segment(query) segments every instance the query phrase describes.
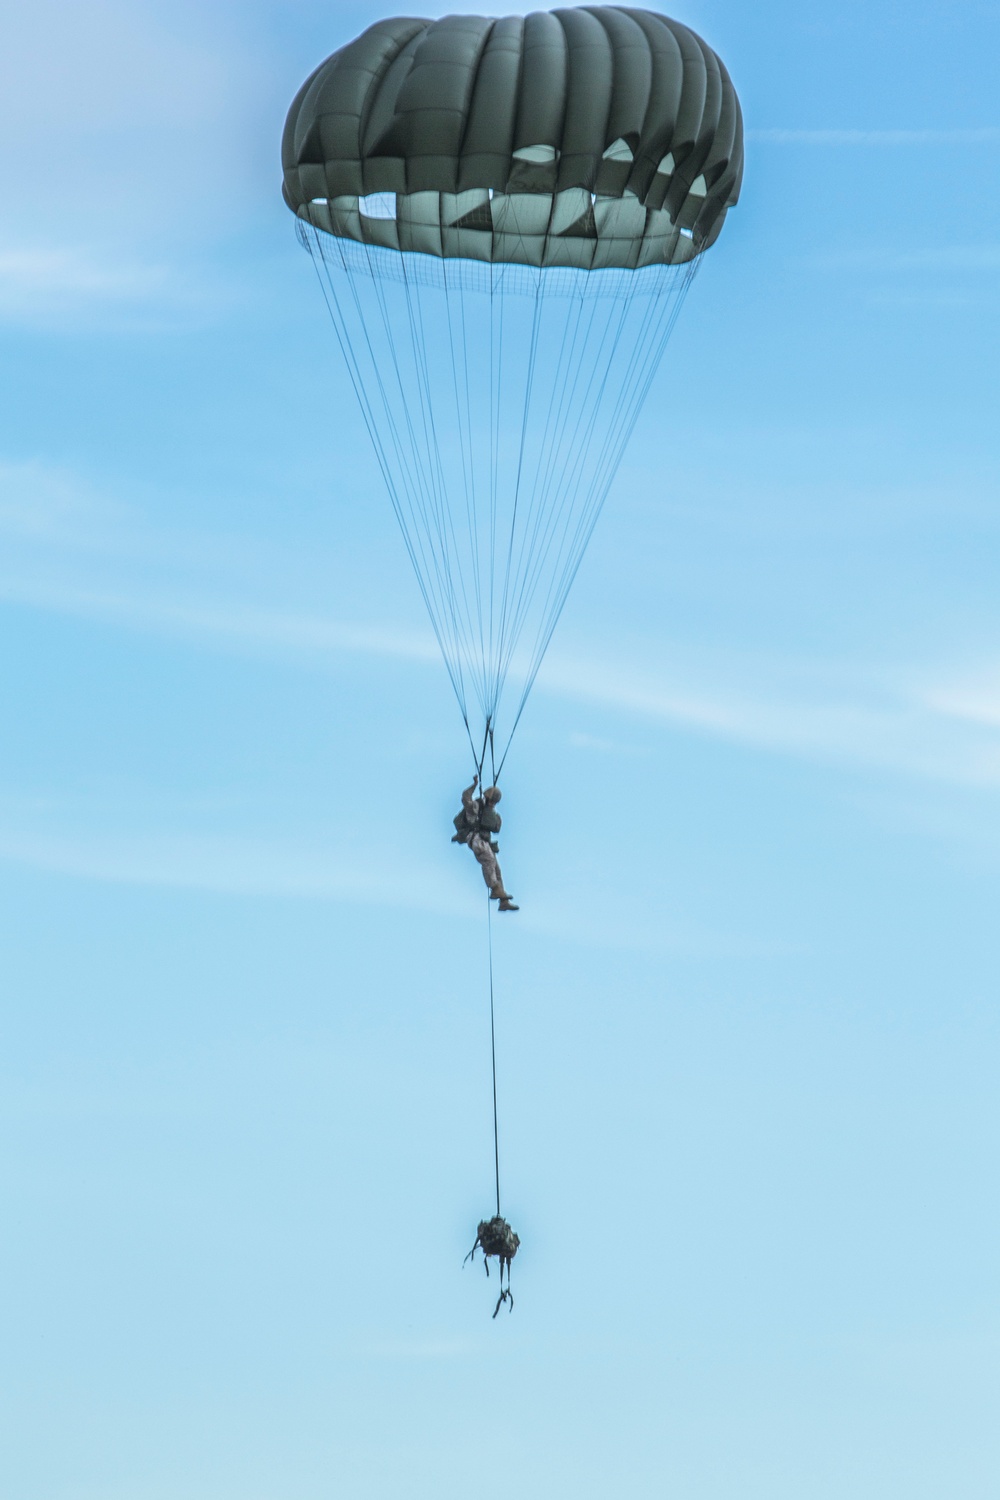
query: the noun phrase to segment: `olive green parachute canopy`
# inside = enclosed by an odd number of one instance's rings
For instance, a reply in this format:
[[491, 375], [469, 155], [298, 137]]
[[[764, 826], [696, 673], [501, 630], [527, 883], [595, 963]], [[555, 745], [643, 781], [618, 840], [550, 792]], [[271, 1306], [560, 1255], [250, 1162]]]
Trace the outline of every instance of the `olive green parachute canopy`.
[[739, 192], [744, 162], [740, 105], [726, 69], [711, 48], [685, 26], [653, 12], [614, 6], [588, 6], [502, 18], [453, 15], [437, 21], [403, 18], [381, 20], [326, 60], [305, 83], [289, 111], [283, 141], [284, 197], [294, 212], [318, 230], [367, 244], [449, 258], [583, 269], [635, 268], [689, 261], [714, 242]]

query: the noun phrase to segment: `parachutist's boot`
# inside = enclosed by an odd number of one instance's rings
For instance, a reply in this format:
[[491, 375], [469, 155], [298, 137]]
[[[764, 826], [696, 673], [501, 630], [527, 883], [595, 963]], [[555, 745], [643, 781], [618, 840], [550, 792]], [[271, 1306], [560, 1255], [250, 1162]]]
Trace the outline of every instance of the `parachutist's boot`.
[[518, 911], [519, 907], [512, 902], [509, 897], [505, 897], [501, 898], [497, 911]]

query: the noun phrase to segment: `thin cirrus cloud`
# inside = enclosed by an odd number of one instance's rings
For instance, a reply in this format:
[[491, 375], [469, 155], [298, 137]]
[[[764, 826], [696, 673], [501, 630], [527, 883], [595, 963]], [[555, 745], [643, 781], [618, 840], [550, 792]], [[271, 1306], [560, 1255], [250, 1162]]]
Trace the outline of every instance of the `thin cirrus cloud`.
[[[437, 663], [437, 649], [431, 633], [380, 626], [340, 623], [319, 615], [240, 599], [233, 563], [243, 557], [256, 580], [270, 575], [273, 554], [265, 558], [230, 538], [215, 539], [149, 528], [135, 509], [94, 489], [71, 471], [38, 462], [0, 462], [0, 599], [8, 605], [97, 621], [135, 632], [160, 634], [221, 648], [236, 647], [314, 656], [348, 653], [379, 655], [410, 662]], [[193, 576], [206, 580], [200, 593], [192, 587]]]
[[28, 543], [40, 544], [48, 549], [64, 547], [89, 550], [94, 544], [106, 545], [121, 527], [126, 513], [88, 486], [72, 470], [36, 461], [0, 461], [0, 534], [6, 538], [4, 552], [9, 562], [12, 545]]
[[[972, 678], [964, 665], [936, 676], [927, 671], [876, 670], [861, 663], [797, 662], [790, 657], [748, 652], [738, 661], [687, 660], [673, 650], [671, 671], [642, 669], [619, 663], [604, 667], [590, 655], [556, 650], [544, 665], [535, 692], [810, 761], [988, 788], [1000, 785], [1000, 689], [988, 673]], [[70, 475], [38, 466], [7, 466], [11, 499], [0, 511], [0, 531], [7, 532], [6, 565], [0, 568], [0, 599], [10, 605], [98, 621], [132, 632], [163, 635], [214, 650], [239, 650], [268, 659], [283, 656], [322, 665], [342, 657], [363, 656], [439, 671], [438, 652], [430, 630], [341, 620], [256, 598], [248, 604], [236, 579], [219, 565], [196, 588], [182, 548], [169, 575], [150, 580], [145, 562], [164, 558], [164, 539], [141, 533], [132, 512], [89, 492]], [[603, 746], [616, 744], [619, 736], [598, 736]]]
[[874, 246], [841, 250], [814, 257], [813, 263], [825, 269], [854, 269], [889, 273], [895, 275], [909, 273], [993, 273], [1000, 269], [1000, 245], [994, 243], [974, 244], [946, 244], [903, 250], [886, 247]]
[[0, 861], [49, 873], [108, 883], [205, 891], [209, 893], [359, 902], [366, 905], [395, 906], [448, 916], [464, 909], [458, 895], [427, 875], [410, 882], [400, 882], [393, 869], [370, 867], [288, 841], [247, 838], [228, 833], [219, 835], [165, 834], [150, 830], [129, 835], [77, 830], [51, 831], [34, 826], [11, 827], [12, 818], [8, 810], [0, 837]]
[[[228, 202], [239, 205], [256, 191], [255, 132], [264, 62], [220, 30], [209, 8], [109, 0], [74, 7], [63, 0], [37, 0], [29, 6], [11, 7], [0, 56], [0, 187], [5, 203], [4, 235], [0, 243], [0, 320], [45, 327], [114, 314], [117, 326], [125, 315], [162, 305], [167, 314], [195, 305], [204, 313], [221, 291], [197, 286], [202, 271], [188, 264], [168, 271], [170, 259], [191, 260], [184, 249], [218, 219], [219, 178], [229, 183]], [[211, 171], [205, 168], [205, 141], [212, 142]]]
[[54, 246], [32, 237], [0, 243], [0, 320], [8, 324], [53, 330], [82, 327], [102, 331], [153, 327], [159, 332], [172, 332], [226, 313], [239, 293], [203, 267], [172, 265], [162, 259], [147, 257], [144, 245], [129, 249], [127, 242], [109, 249], [98, 242]]
[[928, 706], [938, 713], [968, 723], [1000, 729], [1000, 672], [995, 669], [981, 675], [959, 679], [950, 684], [940, 684], [931, 688], [926, 695]]
[[598, 668], [594, 662], [556, 658], [541, 685], [549, 692], [768, 751], [819, 763], [993, 790], [1000, 784], [1000, 702], [997, 697], [955, 697], [944, 687], [928, 688], [908, 682], [872, 679], [870, 672], [852, 674], [850, 668], [831, 671], [816, 663], [810, 684], [782, 682], [782, 663], [746, 660], [741, 665], [742, 687], [734, 688], [725, 674], [691, 669], [674, 679]]
[[[850, 667], [833, 672], [814, 666], [809, 683], [782, 681], [781, 663], [743, 661], [740, 689], [733, 687], [726, 676], [702, 665], [674, 675], [600, 669], [592, 659], [558, 654], [544, 666], [536, 691], [724, 740], [812, 761], [986, 788], [1000, 787], [999, 695], [872, 680], [868, 671], [852, 682]], [[226, 605], [125, 591], [119, 592], [0, 579], [0, 597], [10, 603], [104, 621], [127, 629], [164, 634], [220, 648], [242, 648], [270, 656], [283, 653], [322, 660], [347, 655], [364, 655], [438, 670], [437, 650], [431, 636], [254, 606]]]
[[[214, 810], [184, 801], [167, 810], [160, 800], [155, 807], [47, 799], [6, 795], [0, 799], [0, 864], [73, 881], [219, 896], [304, 901], [422, 913], [427, 916], [478, 923], [482, 916], [482, 884], [472, 860], [423, 863], [417, 851], [409, 850], [406, 879], [401, 881], [396, 864], [377, 853], [339, 844], [336, 835], [246, 832], [232, 826], [205, 831], [204, 824]], [[688, 915], [674, 923], [665, 923], [662, 914], [636, 928], [634, 900], [618, 903], [610, 895], [597, 915], [571, 898], [550, 892], [522, 911], [519, 925], [535, 934], [601, 948], [633, 951], [718, 952], [770, 955], [798, 950], [785, 935], [709, 927]], [[231, 806], [220, 810], [228, 821], [239, 808]], [[199, 829], [187, 828], [196, 814]]]
[[845, 128], [815, 129], [757, 128], [746, 131], [748, 140], [764, 144], [869, 147], [897, 147], [991, 145], [1000, 143], [1000, 126], [986, 126], [969, 128], [933, 128], [871, 129]]
[[22, 300], [26, 297], [81, 296], [109, 299], [147, 297], [162, 290], [166, 276], [164, 268], [147, 264], [102, 261], [89, 249], [30, 245], [12, 246], [0, 247], [0, 298]]
[[277, 652], [316, 656], [347, 654], [375, 655], [407, 662], [438, 664], [438, 652], [432, 636], [370, 626], [345, 624], [316, 615], [237, 604], [222, 604], [153, 593], [94, 588], [51, 580], [23, 580], [0, 577], [0, 598], [9, 604], [96, 620], [136, 631], [158, 633], [220, 646], [245, 646], [265, 649], [270, 656]]
[[120, 333], [138, 332], [168, 335], [219, 323], [238, 305], [246, 292], [232, 279], [227, 279], [209, 264], [181, 255], [170, 261], [159, 256], [147, 258], [142, 244], [129, 249], [127, 242], [107, 250], [99, 240], [58, 248], [25, 237], [0, 244], [0, 322], [9, 326], [49, 332]]

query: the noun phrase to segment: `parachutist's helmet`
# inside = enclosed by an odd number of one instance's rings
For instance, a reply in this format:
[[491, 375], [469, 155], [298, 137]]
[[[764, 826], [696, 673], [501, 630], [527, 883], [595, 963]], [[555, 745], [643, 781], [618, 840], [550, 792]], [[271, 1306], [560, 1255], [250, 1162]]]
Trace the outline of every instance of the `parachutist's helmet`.
[[494, 805], [500, 801], [502, 794], [500, 788], [495, 785], [485, 789], [483, 795], [484, 801], [489, 805]]

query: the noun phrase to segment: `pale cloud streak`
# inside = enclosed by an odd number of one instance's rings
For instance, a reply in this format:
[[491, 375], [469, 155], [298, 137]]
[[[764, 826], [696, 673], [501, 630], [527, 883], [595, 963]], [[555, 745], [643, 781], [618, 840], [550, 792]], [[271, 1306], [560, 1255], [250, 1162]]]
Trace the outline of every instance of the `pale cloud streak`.
[[252, 573], [256, 596], [271, 574], [270, 560], [241, 551], [242, 538], [199, 538], [146, 527], [135, 510], [94, 490], [73, 473], [40, 463], [0, 463], [0, 561], [0, 602], [114, 625], [126, 630], [164, 635], [214, 646], [318, 657], [351, 654], [381, 656], [404, 662], [438, 664], [438, 651], [432, 633], [368, 624], [343, 623], [303, 610], [245, 601], [248, 580], [240, 574], [241, 563]]
[[853, 128], [811, 129], [758, 128], [747, 131], [747, 140], [764, 144], [865, 147], [894, 147], [1000, 145], [1000, 126], [942, 129], [859, 129]]
[[8, 603], [110, 623], [127, 629], [164, 634], [221, 646], [248, 647], [303, 656], [366, 655], [379, 656], [398, 661], [438, 665], [439, 655], [433, 636], [385, 629], [377, 626], [340, 623], [321, 616], [258, 607], [138, 593], [0, 578], [0, 598]]
[[40, 245], [36, 247], [0, 248], [0, 293], [7, 297], [61, 297], [81, 294], [103, 298], [145, 296], [161, 287], [164, 277], [163, 269], [140, 265], [122, 266], [99, 261], [87, 250]]
[[926, 692], [926, 703], [934, 712], [968, 723], [1000, 729], [1000, 670], [996, 669], [979, 677], [960, 678], [952, 683], [933, 687]]
[[130, 516], [126, 509], [96, 492], [71, 471], [33, 461], [8, 463], [0, 460], [0, 534], [11, 543], [35, 543], [49, 550], [65, 548], [81, 551], [113, 547], [130, 524]]
[[[161, 307], [166, 315], [193, 305], [203, 311], [225, 300], [221, 288], [199, 288], [204, 270], [191, 264], [191, 240], [203, 243], [221, 221], [230, 225], [266, 186], [259, 164], [259, 117], [269, 98], [268, 74], [244, 36], [228, 34], [209, 8], [157, 0], [89, 0], [85, 6], [39, 0], [29, 5], [8, 7], [0, 52], [0, 186], [6, 210], [0, 253], [0, 319], [48, 327]], [[227, 206], [225, 221], [219, 215], [220, 183]]]
[[449, 917], [463, 910], [459, 897], [417, 866], [406, 882], [385, 866], [337, 859], [331, 852], [276, 839], [266, 840], [230, 834], [204, 835], [145, 832], [130, 835], [72, 831], [57, 831], [8, 827], [0, 832], [0, 857], [2, 861], [50, 873], [111, 883], [200, 891], [207, 893], [344, 902], [411, 909]]
[[[940, 272], [963, 273], [992, 273], [1000, 270], [1000, 245], [987, 243], [982, 245], [959, 244], [941, 244], [913, 249], [899, 250], [888, 247], [865, 247], [834, 252], [815, 257], [814, 264], [827, 269], [852, 268], [885, 272], [891, 274]], [[945, 294], [952, 289], [944, 288]]]
[[51, 329], [98, 319], [104, 333], [111, 327], [162, 324], [164, 331], [177, 329], [179, 318], [187, 321], [231, 300], [228, 290], [213, 289], [159, 260], [143, 259], [141, 251], [117, 246], [107, 250], [98, 244], [52, 245], [38, 239], [0, 242], [0, 320]]
[[[971, 677], [963, 666], [943, 672], [753, 654], [698, 660], [665, 643], [661, 667], [593, 660], [582, 645], [574, 656], [556, 649], [543, 666], [535, 692], [818, 763], [986, 788], [1000, 786], [1000, 677]], [[225, 547], [210, 548], [190, 536], [166, 539], [142, 531], [130, 510], [93, 494], [67, 474], [31, 465], [7, 465], [0, 473], [9, 480], [0, 507], [0, 530], [24, 546], [8, 546], [0, 575], [0, 599], [10, 606], [43, 610], [180, 639], [193, 645], [308, 661], [315, 668], [352, 656], [443, 671], [431, 630], [366, 623], [288, 607], [267, 594], [268, 568], [254, 568], [254, 602], [247, 602], [247, 581], [235, 572]], [[619, 748], [620, 734], [596, 733], [590, 749]], [[207, 557], [210, 563], [196, 567], [192, 559]]]
[[[782, 682], [781, 663], [744, 659], [738, 688], [715, 666], [689, 666], [673, 675], [599, 666], [592, 659], [555, 654], [543, 667], [535, 692], [620, 712], [663, 725], [816, 762], [988, 788], [1000, 787], [1000, 693], [922, 686], [913, 673], [903, 682], [817, 662]], [[221, 648], [312, 658], [315, 664], [338, 657], [365, 656], [442, 671], [433, 636], [262, 607], [49, 584], [33, 584], [0, 578], [0, 599], [12, 604], [54, 611]], [[607, 749], [613, 743], [599, 736], [595, 748]]]
[[[305, 901], [419, 913], [427, 916], [478, 924], [482, 919], [482, 881], [472, 858], [423, 863], [408, 849], [405, 876], [395, 861], [338, 846], [335, 832], [322, 841], [284, 836], [271, 837], [224, 830], [210, 833], [139, 828], [143, 810], [129, 807], [129, 831], [109, 830], [110, 822], [124, 823], [121, 809], [101, 808], [101, 827], [92, 827], [96, 809], [27, 799], [8, 800], [0, 806], [0, 864], [68, 879], [139, 888], [253, 899]], [[661, 911], [643, 914], [633, 901], [605, 904], [599, 914], [581, 910], [579, 902], [550, 892], [519, 913], [518, 929], [550, 939], [602, 949], [773, 956], [798, 950], [798, 945], [762, 932], [717, 931], [689, 918], [666, 922]], [[190, 817], [190, 808], [178, 808], [171, 821], [176, 825]], [[165, 809], [160, 805], [155, 814], [162, 823]]]
[[[214, 47], [222, 45], [198, 21], [198, 11], [186, 4], [167, 8], [150, 0], [88, 0], [87, 5], [67, 5], [64, 0], [32, 0], [31, 4], [10, 8], [5, 17], [4, 45], [0, 63], [0, 119], [6, 138], [35, 139], [41, 157], [50, 143], [72, 150], [76, 140], [92, 140], [108, 131], [129, 132], [153, 124], [191, 130], [211, 124], [229, 90], [229, 80]], [[121, 145], [131, 145], [126, 134]]]
[[[881, 679], [843, 665], [833, 672], [827, 664], [814, 663], [805, 682], [800, 671], [782, 674], [782, 663], [746, 660], [742, 664], [742, 686], [736, 687], [713, 667], [670, 677], [599, 667], [594, 662], [554, 657], [539, 680], [539, 689], [733, 742], [818, 762], [992, 789], [1000, 786], [1000, 725], [1000, 695], [956, 699], [941, 689], [928, 690], [916, 680]], [[967, 711], [961, 716], [954, 709], [962, 701]]]

